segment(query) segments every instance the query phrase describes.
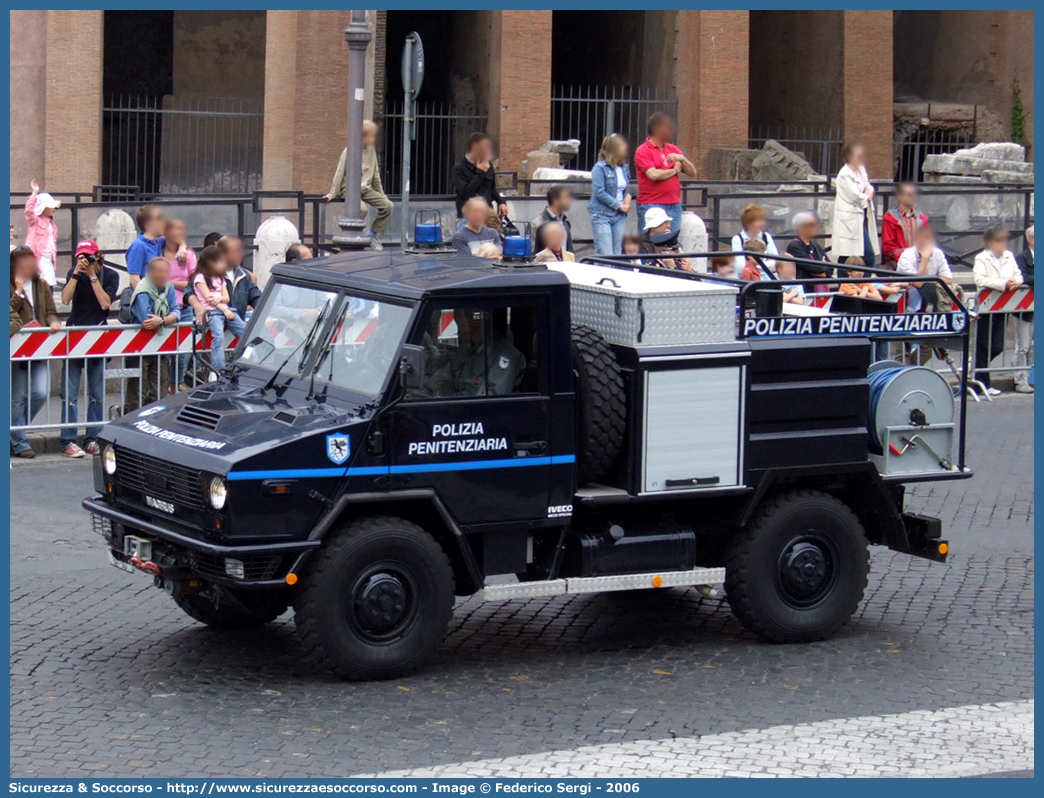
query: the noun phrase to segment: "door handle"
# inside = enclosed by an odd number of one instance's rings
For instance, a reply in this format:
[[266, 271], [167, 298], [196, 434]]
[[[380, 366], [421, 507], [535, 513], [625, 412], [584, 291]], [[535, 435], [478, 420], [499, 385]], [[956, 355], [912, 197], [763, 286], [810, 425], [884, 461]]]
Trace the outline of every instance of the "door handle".
[[531, 442], [519, 442], [515, 444], [516, 456], [526, 454], [543, 452], [546, 449], [547, 445], [546, 441], [533, 441]]

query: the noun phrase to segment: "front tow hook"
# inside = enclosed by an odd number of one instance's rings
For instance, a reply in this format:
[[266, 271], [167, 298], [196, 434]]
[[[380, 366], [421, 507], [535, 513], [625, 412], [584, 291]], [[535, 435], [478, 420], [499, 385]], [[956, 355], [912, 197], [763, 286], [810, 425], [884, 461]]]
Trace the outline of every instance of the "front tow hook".
[[146, 561], [136, 557], [131, 557], [129, 561], [131, 565], [145, 572], [158, 576], [162, 576], [162, 568], [152, 561]]

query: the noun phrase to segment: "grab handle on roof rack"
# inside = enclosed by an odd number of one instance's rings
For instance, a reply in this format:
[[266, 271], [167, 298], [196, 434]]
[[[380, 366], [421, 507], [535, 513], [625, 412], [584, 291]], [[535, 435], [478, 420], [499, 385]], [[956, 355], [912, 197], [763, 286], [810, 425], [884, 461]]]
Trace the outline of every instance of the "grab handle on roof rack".
[[607, 282], [611, 284], [615, 288], [620, 288], [619, 284], [613, 279], [609, 277], [603, 277], [597, 281], [596, 285], [602, 285]]

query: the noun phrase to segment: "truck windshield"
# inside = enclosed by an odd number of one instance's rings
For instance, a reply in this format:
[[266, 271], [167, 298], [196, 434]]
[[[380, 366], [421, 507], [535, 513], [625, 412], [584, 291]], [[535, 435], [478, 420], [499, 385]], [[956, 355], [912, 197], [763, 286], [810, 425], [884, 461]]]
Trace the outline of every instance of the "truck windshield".
[[260, 366], [273, 370], [282, 367], [281, 373], [290, 376], [309, 376], [301, 371], [313, 360], [316, 383], [327, 383], [372, 396], [380, 391], [396, 356], [411, 315], [411, 308], [349, 295], [339, 297], [338, 292], [277, 282], [251, 318], [237, 363], [246, 366]]

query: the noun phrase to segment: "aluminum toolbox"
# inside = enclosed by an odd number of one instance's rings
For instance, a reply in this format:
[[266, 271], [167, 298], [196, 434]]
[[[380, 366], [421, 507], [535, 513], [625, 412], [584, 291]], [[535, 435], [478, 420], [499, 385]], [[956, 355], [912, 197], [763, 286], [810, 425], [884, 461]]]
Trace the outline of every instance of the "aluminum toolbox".
[[571, 314], [573, 324], [585, 324], [595, 329], [610, 343], [627, 346], [684, 345], [733, 341], [736, 337], [736, 289], [732, 286], [582, 263], [553, 263], [547, 267], [566, 274], [571, 283]]

